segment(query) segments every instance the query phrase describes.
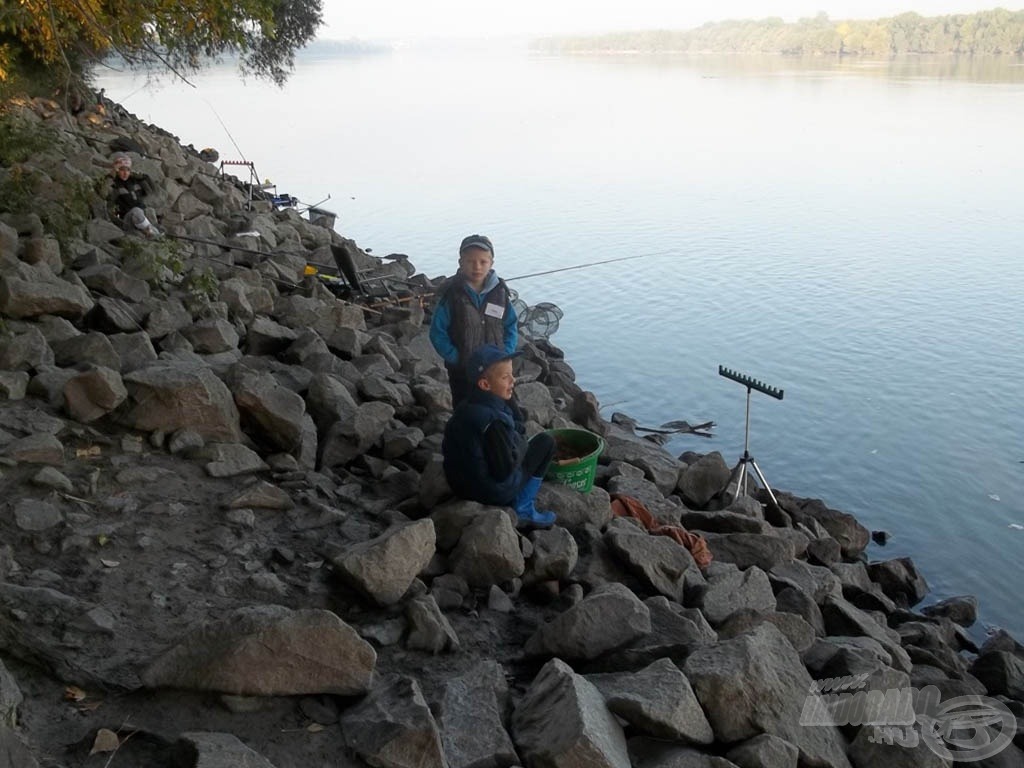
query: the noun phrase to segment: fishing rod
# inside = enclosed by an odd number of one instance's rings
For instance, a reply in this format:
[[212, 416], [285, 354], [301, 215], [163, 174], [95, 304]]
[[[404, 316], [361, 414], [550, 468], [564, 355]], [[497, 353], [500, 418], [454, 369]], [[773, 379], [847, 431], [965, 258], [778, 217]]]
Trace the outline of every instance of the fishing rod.
[[640, 254], [609, 259], [570, 266], [521, 275], [502, 279], [506, 282], [536, 277], [567, 271], [583, 269], [605, 264], [613, 263], [645, 258], [654, 256], [671, 255], [670, 251], [663, 251], [663, 252]]

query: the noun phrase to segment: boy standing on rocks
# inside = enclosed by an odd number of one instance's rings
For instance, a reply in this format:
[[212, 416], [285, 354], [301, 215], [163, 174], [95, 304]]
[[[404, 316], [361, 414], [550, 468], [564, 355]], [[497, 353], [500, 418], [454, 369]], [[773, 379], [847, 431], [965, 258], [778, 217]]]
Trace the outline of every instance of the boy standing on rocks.
[[466, 379], [471, 388], [470, 393], [456, 408], [446, 427], [442, 447], [445, 474], [453, 491], [462, 498], [496, 506], [510, 506], [515, 509], [520, 526], [549, 527], [555, 522], [555, 513], [536, 511], [534, 500], [555, 450], [555, 442], [549, 434], [541, 433], [527, 441], [522, 410], [511, 400], [515, 382], [511, 360], [517, 353], [510, 353], [490, 344], [485, 344], [472, 353], [464, 367]]
[[143, 198], [153, 191], [152, 181], [144, 174], [131, 172], [132, 162], [130, 157], [124, 154], [115, 156], [113, 163], [113, 183], [109, 199], [113, 216], [127, 233], [137, 231], [149, 239], [159, 238], [161, 234], [145, 215]]
[[459, 271], [441, 290], [439, 302], [434, 310], [429, 336], [434, 347], [444, 360], [448, 372], [454, 408], [470, 393], [473, 383], [467, 375], [466, 362], [471, 354], [483, 344], [491, 344], [509, 353], [515, 352], [518, 340], [517, 317], [510, 301], [507, 287], [493, 270], [494, 256], [493, 245], [488, 237], [476, 234], [463, 238], [459, 252]]

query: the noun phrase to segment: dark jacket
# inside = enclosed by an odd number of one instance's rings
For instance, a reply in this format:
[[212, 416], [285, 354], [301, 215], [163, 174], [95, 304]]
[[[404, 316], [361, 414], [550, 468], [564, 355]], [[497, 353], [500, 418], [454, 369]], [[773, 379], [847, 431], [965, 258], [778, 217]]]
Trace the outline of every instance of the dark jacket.
[[527, 444], [522, 412], [511, 402], [479, 389], [474, 389], [467, 399], [458, 405], [446, 427], [442, 447], [445, 474], [453, 491], [462, 498], [493, 505], [507, 506], [512, 504], [522, 483], [521, 465], [526, 453]]
[[430, 339], [436, 350], [450, 367], [461, 366], [472, 352], [484, 344], [492, 344], [510, 353], [515, 351], [518, 339], [517, 318], [505, 284], [492, 269], [479, 294], [468, 286], [464, 277], [458, 274], [449, 280], [440, 292], [440, 300], [435, 308], [430, 330]]
[[109, 198], [112, 215], [120, 220], [133, 208], [144, 208], [145, 204], [142, 199], [153, 191], [153, 185], [147, 175], [139, 173], [131, 173], [128, 178], [123, 180], [116, 175], [113, 179], [113, 183]]

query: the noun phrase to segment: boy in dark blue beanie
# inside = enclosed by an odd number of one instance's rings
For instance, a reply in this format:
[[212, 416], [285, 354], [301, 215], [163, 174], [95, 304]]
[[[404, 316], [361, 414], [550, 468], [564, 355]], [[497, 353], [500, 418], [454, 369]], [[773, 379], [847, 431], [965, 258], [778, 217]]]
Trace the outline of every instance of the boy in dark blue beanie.
[[527, 441], [522, 410], [511, 400], [515, 382], [511, 360], [517, 353], [509, 353], [488, 343], [471, 354], [466, 364], [467, 378], [472, 387], [470, 393], [456, 408], [446, 427], [442, 448], [445, 474], [453, 491], [460, 497], [490, 505], [514, 507], [520, 526], [549, 527], [556, 521], [554, 513], [535, 510], [534, 500], [555, 450], [555, 442], [549, 434], [541, 433]]

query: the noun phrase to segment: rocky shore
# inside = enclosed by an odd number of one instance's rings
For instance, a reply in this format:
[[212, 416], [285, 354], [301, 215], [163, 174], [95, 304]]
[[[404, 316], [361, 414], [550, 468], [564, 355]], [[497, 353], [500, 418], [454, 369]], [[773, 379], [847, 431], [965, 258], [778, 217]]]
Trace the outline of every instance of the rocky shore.
[[[955, 598], [917, 612], [928, 585], [909, 559], [867, 562], [868, 531], [849, 514], [781, 492], [777, 509], [757, 491], [736, 497], [732, 471], [718, 453], [672, 455], [619, 420], [605, 421], [557, 347], [526, 342], [517, 391], [533, 431], [577, 425], [602, 434], [607, 446], [591, 493], [546, 483], [538, 505], [557, 512], [551, 531], [518, 532], [511, 511], [452, 499], [441, 472], [439, 443], [451, 406], [444, 368], [427, 339], [428, 308], [415, 301], [369, 309], [340, 299], [304, 267], [331, 262], [339, 248], [366, 274], [408, 278], [407, 261], [377, 259], [337, 233], [262, 202], [249, 211], [247, 192], [164, 131], [143, 124], [110, 102], [71, 116], [51, 102], [11, 104], [3, 120], [16, 122], [0, 176], [0, 767], [59, 766], [493, 768], [927, 768], [956, 764], [927, 721], [863, 723], [855, 713], [814, 719], [839, 693], [929, 690], [943, 702], [970, 694], [1000, 704], [1014, 726], [1024, 718], [1024, 646], [998, 631], [979, 649], [965, 630], [977, 616], [973, 598]], [[97, 184], [107, 174], [114, 148], [125, 149], [160, 191], [151, 205], [165, 240], [129, 238], [105, 216]], [[715, 560], [702, 571], [679, 543], [611, 514], [614, 494], [636, 497], [658, 517], [705, 536]], [[1024, 766], [1024, 727], [976, 766]]]

